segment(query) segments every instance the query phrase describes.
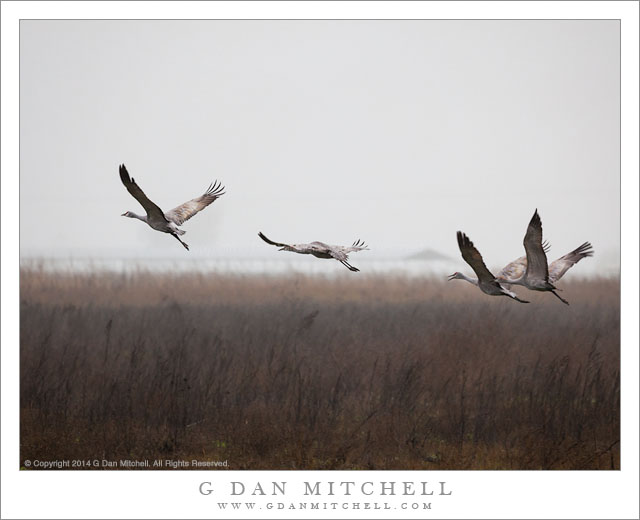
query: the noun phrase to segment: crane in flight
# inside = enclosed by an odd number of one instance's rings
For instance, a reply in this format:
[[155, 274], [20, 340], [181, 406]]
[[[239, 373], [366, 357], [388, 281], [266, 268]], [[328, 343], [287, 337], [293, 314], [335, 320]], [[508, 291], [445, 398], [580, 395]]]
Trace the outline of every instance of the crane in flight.
[[318, 258], [329, 259], [336, 259], [351, 271], [358, 273], [359, 269], [351, 265], [347, 262], [349, 253], [369, 249], [364, 242], [357, 240], [350, 246], [330, 245], [317, 241], [312, 242], [308, 244], [287, 244], [275, 242], [266, 237], [261, 231], [257, 235], [268, 244], [280, 247], [279, 251], [288, 251], [301, 254], [310, 254]]
[[530, 303], [521, 299], [513, 292], [509, 290], [499, 283], [486, 266], [481, 255], [472, 242], [464, 232], [457, 231], [457, 240], [463, 259], [467, 262], [477, 275], [477, 279], [469, 278], [459, 273], [455, 273], [449, 277], [449, 281], [456, 278], [462, 278], [477, 286], [480, 290], [486, 294], [494, 296], [507, 296], [521, 303]]
[[[549, 281], [553, 284], [563, 277], [566, 272], [583, 258], [593, 256], [593, 250], [592, 246], [589, 242], [585, 242], [577, 248], [554, 261], [548, 266], [549, 276]], [[509, 290], [513, 279], [517, 279], [521, 277], [526, 270], [527, 262], [526, 256], [522, 256], [508, 264], [497, 274], [496, 280]], [[470, 278], [459, 272], [457, 272], [449, 276], [449, 280], [456, 279], [463, 279], [477, 286], [477, 279]], [[544, 252], [548, 253], [548, 248], [547, 244], [543, 244]]]
[[[566, 272], [583, 258], [592, 257], [594, 252], [592, 246], [589, 242], [585, 242], [577, 248], [552, 262], [548, 266], [548, 279], [551, 284], [554, 284], [563, 277]], [[525, 273], [527, 265], [527, 257], [523, 256], [510, 263], [501, 270], [496, 277], [499, 282], [505, 284], [512, 284], [514, 280], [521, 278]], [[548, 253], [547, 248], [544, 253]]]
[[[542, 241], [542, 226], [540, 217], [536, 209], [529, 223], [523, 242], [526, 254], [526, 267], [523, 274], [516, 278], [509, 278], [507, 283], [512, 284], [521, 285], [531, 290], [546, 292], [550, 292], [568, 306], [569, 302], [556, 293], [557, 289], [550, 280], [549, 268], [544, 247]], [[563, 273], [560, 276], [564, 273], [561, 266], [558, 271]], [[564, 270], [569, 268], [572, 264]]]
[[169, 211], [164, 212], [153, 202], [149, 199], [128, 172], [124, 164], [119, 167], [120, 178], [127, 190], [142, 206], [146, 212], [146, 215], [139, 215], [130, 211], [125, 212], [121, 216], [138, 219], [150, 226], [152, 229], [172, 235], [189, 251], [189, 246], [178, 237], [187, 233], [178, 227], [209, 205], [224, 194], [224, 187], [218, 182], [211, 184], [204, 194], [184, 203]]

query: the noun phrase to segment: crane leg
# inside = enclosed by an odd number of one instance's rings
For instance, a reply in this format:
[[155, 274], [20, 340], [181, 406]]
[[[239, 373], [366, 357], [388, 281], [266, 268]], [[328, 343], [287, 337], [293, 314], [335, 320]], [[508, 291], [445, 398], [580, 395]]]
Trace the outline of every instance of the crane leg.
[[569, 305], [569, 302], [560, 296], [554, 291], [556, 290], [551, 290], [552, 293], [559, 299], [564, 303], [567, 305]]
[[185, 249], [189, 250], [189, 246], [179, 238], [177, 234], [172, 233], [172, 237], [173, 236], [182, 244]]
[[352, 266], [347, 262], [346, 261], [340, 260], [341, 263], [347, 267], [350, 271], [357, 272], [360, 270]]

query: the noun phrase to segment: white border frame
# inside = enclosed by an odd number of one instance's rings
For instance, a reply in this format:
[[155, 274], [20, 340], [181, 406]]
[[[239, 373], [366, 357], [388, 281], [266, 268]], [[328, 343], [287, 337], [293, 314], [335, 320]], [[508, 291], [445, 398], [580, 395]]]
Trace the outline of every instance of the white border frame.
[[[397, 518], [638, 518], [638, 141], [638, 2], [566, 1], [562, 2], [154, 2], [3, 2], [2, 8], [2, 207], [2, 518], [209, 518], [222, 517], [299, 518], [302, 513], [309, 517]], [[622, 310], [622, 470], [603, 472], [575, 471], [522, 472], [448, 471], [341, 472], [225, 471], [135, 472], [121, 471], [91, 472], [18, 472], [18, 393], [19, 329], [18, 317], [19, 229], [14, 219], [18, 213], [19, 129], [19, 19], [56, 19], [67, 18], [160, 19], [164, 18], [281, 19], [343, 18], [508, 19], [546, 18], [621, 19], [621, 52], [621, 156]], [[255, 482], [287, 481], [289, 490], [300, 489], [303, 481], [445, 481], [454, 494], [447, 497], [431, 497], [432, 509], [425, 513], [346, 510], [307, 512], [282, 510], [220, 511], [216, 503], [225, 500], [230, 480], [244, 481], [249, 490]], [[198, 485], [209, 480], [216, 492], [209, 497], [198, 494]], [[382, 503], [387, 497], [375, 496], [365, 501]], [[286, 501], [300, 498], [288, 493]], [[335, 497], [335, 501], [345, 501], [350, 497]]]

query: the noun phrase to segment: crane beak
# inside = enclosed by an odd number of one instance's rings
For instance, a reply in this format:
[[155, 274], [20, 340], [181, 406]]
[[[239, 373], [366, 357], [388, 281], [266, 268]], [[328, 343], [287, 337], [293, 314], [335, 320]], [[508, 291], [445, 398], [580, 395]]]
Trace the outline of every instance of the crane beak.
[[453, 274], [448, 276], [448, 281], [450, 281], [454, 279], [455, 279], [456, 275], [456, 273]]

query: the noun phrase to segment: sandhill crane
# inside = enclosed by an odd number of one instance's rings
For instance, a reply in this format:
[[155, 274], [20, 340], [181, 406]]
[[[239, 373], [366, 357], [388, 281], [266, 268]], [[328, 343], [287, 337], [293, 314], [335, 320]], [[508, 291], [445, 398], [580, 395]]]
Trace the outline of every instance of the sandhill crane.
[[[583, 258], [592, 257], [594, 252], [592, 246], [589, 242], [585, 242], [577, 248], [552, 262], [548, 266], [548, 279], [550, 283], [554, 284], [563, 277], [566, 272]], [[503, 268], [498, 274], [496, 278], [500, 283], [511, 284], [516, 280], [522, 277], [526, 271], [527, 263], [527, 257], [523, 256], [515, 260]], [[544, 253], [548, 253], [547, 248]]]
[[[542, 241], [542, 226], [540, 217], [536, 209], [527, 229], [523, 242], [525, 248], [527, 265], [524, 274], [517, 278], [510, 278], [508, 282], [510, 284], [521, 285], [531, 290], [547, 292], [550, 292], [564, 303], [569, 305], [568, 301], [564, 299], [555, 292], [557, 289], [550, 280], [549, 271], [545, 250]], [[564, 273], [570, 266], [563, 270], [560, 266], [558, 272]]]
[[322, 242], [316, 241], [306, 244], [287, 244], [275, 242], [266, 237], [261, 231], [257, 235], [268, 244], [280, 247], [279, 251], [289, 251], [301, 254], [310, 254], [318, 258], [329, 259], [336, 259], [351, 271], [357, 272], [360, 270], [347, 263], [349, 253], [370, 249], [362, 241], [356, 240], [351, 246], [329, 245]]
[[[554, 283], [560, 279], [569, 269], [583, 258], [593, 256], [593, 250], [590, 242], [586, 242], [582, 245], [551, 263], [548, 268], [549, 272], [549, 282]], [[496, 276], [496, 280], [509, 290], [510, 288], [511, 280], [519, 278], [523, 275], [526, 270], [527, 262], [526, 256], [523, 256], [506, 265]], [[457, 272], [449, 276], [449, 280], [456, 279], [463, 279], [477, 286], [477, 279], [470, 278], [461, 273]], [[548, 246], [543, 243], [544, 253], [548, 252]]]
[[497, 282], [493, 274], [489, 271], [484, 262], [481, 255], [467, 235], [459, 231], [457, 233], [457, 241], [464, 260], [469, 264], [479, 278], [473, 279], [457, 273], [450, 276], [449, 280], [456, 278], [462, 278], [479, 287], [484, 293], [494, 296], [507, 296], [521, 303], [530, 303], [521, 299], [514, 293], [510, 291]]
[[155, 230], [171, 234], [189, 251], [189, 246], [178, 237], [187, 233], [178, 227], [224, 194], [224, 187], [218, 182], [212, 183], [203, 195], [186, 202], [167, 212], [163, 212], [158, 206], [149, 199], [137, 184], [134, 179], [130, 177], [124, 164], [119, 167], [120, 179], [130, 194], [142, 205], [146, 212], [146, 216], [140, 216], [130, 211], [124, 212], [122, 216], [138, 219], [146, 223]]

